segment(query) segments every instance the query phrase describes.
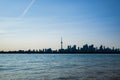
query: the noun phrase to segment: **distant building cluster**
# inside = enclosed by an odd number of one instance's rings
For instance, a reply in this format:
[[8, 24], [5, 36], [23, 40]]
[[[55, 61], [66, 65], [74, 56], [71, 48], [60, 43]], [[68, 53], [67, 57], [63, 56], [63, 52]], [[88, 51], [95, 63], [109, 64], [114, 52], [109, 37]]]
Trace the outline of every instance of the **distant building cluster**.
[[60, 49], [59, 52], [72, 53], [72, 52], [75, 53], [115, 53], [113, 52], [119, 53], [120, 51], [120, 49], [116, 49], [113, 47], [112, 49], [108, 47], [106, 47], [102, 45], [99, 47], [94, 47], [93, 43], [92, 45], [85, 44], [85, 46], [84, 44], [82, 48], [76, 46], [76, 45], [66, 47], [68, 48], [66, 49]]
[[57, 50], [53, 50], [50, 48], [46, 49], [42, 49], [41, 51], [41, 49], [37, 50], [33, 49], [35, 50], [25, 50], [11, 51], [0, 51], [0, 53], [120, 53], [120, 49], [118, 47], [118, 49], [113, 47], [113, 48], [106, 47], [102, 45], [99, 47], [94, 47], [93, 43], [92, 45], [88, 45], [88, 44], [83, 45], [83, 47], [80, 47], [82, 48], [75, 46], [77, 45], [70, 46], [72, 45], [68, 45], [66, 49], [63, 48], [63, 42], [61, 37], [61, 48]]

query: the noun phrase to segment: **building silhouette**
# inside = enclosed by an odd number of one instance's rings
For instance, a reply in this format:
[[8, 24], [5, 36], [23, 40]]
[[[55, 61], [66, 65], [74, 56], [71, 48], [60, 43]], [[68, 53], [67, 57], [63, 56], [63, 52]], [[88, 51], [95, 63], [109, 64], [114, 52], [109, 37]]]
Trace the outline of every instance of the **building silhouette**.
[[56, 50], [52, 50], [52, 48], [44, 49], [37, 49], [39, 50], [35, 49], [31, 50], [32, 49], [27, 50], [23, 50], [11, 51], [2, 51], [4, 50], [0, 51], [0, 53], [29, 53], [27, 54], [32, 53], [47, 53], [45, 54], [50, 53], [85, 53], [87, 54], [92, 53], [96, 53], [94, 54], [99, 53], [105, 53], [109, 54], [112, 53], [110, 54], [115, 53], [120, 53], [120, 49], [118, 48], [113, 47], [113, 48], [106, 47], [102, 45], [101, 45], [98, 47], [94, 47], [94, 44], [90, 45], [86, 44], [81, 47], [82, 48], [78, 47], [76, 46], [78, 45], [68, 45], [66, 49], [64, 48], [63, 47], [63, 41], [61, 36], [60, 47], [60, 49]]

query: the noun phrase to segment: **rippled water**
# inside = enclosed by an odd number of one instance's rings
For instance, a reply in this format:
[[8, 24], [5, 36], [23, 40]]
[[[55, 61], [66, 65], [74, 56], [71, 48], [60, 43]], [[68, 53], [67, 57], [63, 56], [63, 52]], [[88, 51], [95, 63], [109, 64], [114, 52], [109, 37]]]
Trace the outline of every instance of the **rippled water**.
[[120, 80], [120, 54], [0, 54], [0, 80]]

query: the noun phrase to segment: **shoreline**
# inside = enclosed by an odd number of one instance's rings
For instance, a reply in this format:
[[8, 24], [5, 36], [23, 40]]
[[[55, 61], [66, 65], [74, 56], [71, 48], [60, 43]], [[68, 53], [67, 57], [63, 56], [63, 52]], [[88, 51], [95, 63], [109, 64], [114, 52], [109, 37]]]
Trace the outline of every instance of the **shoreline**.
[[120, 52], [62, 52], [64, 53], [60, 52], [0, 52], [0, 54], [120, 54]]

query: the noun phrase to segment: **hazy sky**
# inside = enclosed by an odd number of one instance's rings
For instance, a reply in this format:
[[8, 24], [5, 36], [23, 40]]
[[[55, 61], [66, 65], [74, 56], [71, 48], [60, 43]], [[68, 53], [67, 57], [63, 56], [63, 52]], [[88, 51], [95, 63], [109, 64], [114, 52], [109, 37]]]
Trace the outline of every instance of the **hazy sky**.
[[60, 48], [60, 42], [61, 36], [63, 37], [64, 47], [66, 49], [67, 45], [71, 45], [75, 44], [81, 47], [84, 44], [95, 44], [95, 46], [98, 46], [102, 44], [109, 47], [115, 46], [116, 48], [120, 48], [120, 0], [0, 0], [0, 50], [8, 50], [29, 49], [35, 49], [50, 48], [56, 49]]

